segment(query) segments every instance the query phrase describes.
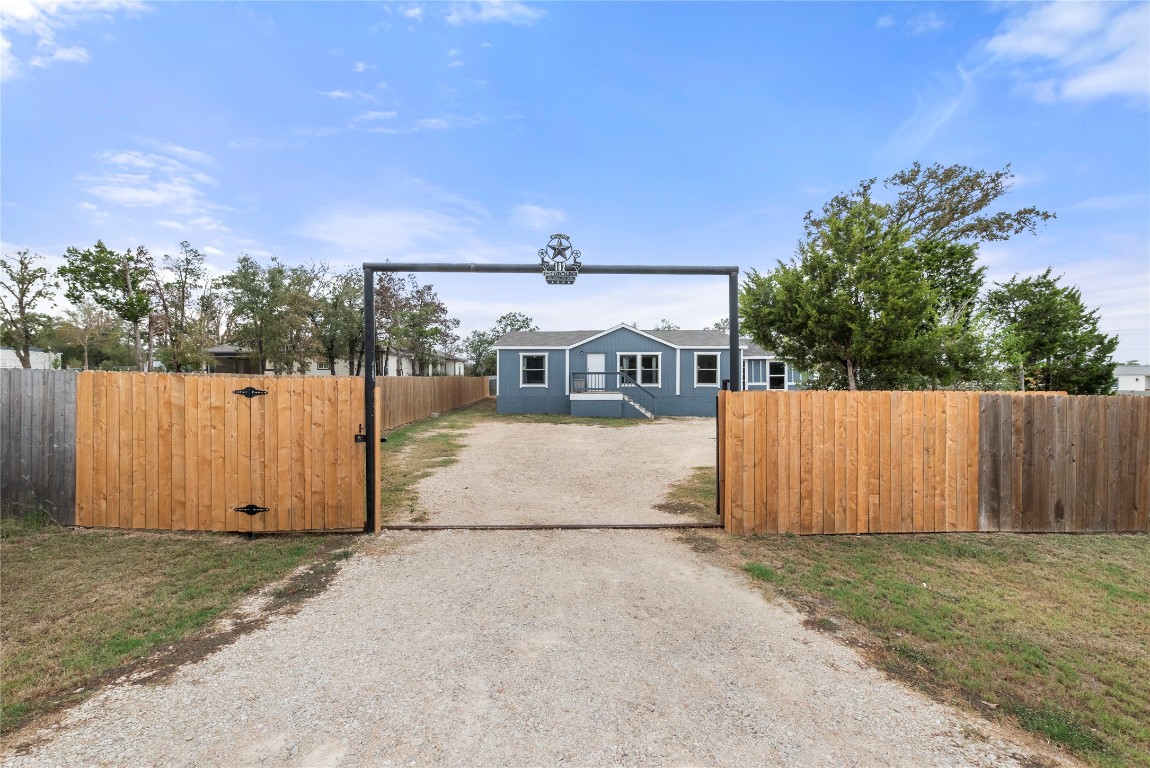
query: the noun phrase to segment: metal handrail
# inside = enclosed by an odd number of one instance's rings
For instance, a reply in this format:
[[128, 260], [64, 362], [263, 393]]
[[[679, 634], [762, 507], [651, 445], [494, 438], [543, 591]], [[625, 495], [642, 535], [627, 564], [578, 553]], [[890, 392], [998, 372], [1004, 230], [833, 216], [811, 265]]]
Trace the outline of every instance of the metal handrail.
[[[627, 395], [654, 414], [656, 410], [657, 396], [625, 372], [571, 372], [571, 393], [576, 394], [591, 392], [617, 392]], [[615, 381], [614, 385], [609, 385], [608, 381]]]

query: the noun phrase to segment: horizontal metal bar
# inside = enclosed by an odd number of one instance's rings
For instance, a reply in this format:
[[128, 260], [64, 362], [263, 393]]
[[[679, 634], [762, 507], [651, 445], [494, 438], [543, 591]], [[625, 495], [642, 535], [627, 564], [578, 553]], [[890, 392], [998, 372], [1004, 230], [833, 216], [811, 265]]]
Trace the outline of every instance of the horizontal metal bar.
[[597, 529], [620, 530], [681, 529], [720, 529], [724, 526], [720, 523], [635, 523], [631, 524], [510, 524], [470, 525], [382, 525], [381, 530], [433, 531], [456, 530], [593, 530]]
[[[542, 274], [540, 263], [528, 264], [418, 263], [364, 262], [363, 267], [365, 271], [388, 272], [503, 273], [528, 274]], [[579, 275], [600, 274], [637, 274], [690, 275], [737, 275], [740, 271], [738, 266], [676, 266], [632, 265], [583, 265], [579, 270]]]

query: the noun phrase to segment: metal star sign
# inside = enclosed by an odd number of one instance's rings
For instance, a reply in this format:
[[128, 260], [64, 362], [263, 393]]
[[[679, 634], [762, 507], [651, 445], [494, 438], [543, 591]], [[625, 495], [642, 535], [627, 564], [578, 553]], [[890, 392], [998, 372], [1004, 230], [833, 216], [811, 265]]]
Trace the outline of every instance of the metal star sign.
[[538, 251], [545, 279], [548, 284], [573, 284], [578, 274], [581, 264], [580, 260], [581, 252], [572, 248], [569, 236], [565, 234], [552, 234], [546, 247]]

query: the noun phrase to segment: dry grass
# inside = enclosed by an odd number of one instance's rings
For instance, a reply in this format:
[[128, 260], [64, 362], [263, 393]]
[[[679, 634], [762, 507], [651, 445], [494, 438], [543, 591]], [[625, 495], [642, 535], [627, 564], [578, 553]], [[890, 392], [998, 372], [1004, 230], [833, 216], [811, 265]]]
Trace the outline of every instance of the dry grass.
[[[1142, 535], [1069, 535], [953, 534], [938, 535], [733, 537], [718, 534], [693, 536], [690, 543], [759, 580], [770, 591], [792, 601], [811, 616], [807, 625], [830, 630], [854, 622], [877, 662], [893, 674], [945, 700], [970, 707], [991, 718], [1005, 717], [1097, 765], [1150, 765], [1150, 537]], [[714, 487], [702, 478], [684, 498], [698, 500]]]
[[348, 536], [275, 536], [249, 540], [235, 535], [121, 532], [112, 530], [67, 530], [53, 524], [7, 519], [0, 522], [0, 599], [3, 605], [0, 663], [3, 729], [7, 733], [37, 715], [84, 698], [97, 686], [159, 648], [175, 644], [202, 629], [248, 594], [282, 578], [299, 565], [326, 559], [324, 555], [348, 544]]

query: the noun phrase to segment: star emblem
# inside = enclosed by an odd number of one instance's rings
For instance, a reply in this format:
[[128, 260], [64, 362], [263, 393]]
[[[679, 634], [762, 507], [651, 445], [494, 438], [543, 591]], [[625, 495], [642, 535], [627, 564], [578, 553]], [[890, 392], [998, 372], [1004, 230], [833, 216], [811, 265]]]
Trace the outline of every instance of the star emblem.
[[552, 258], [557, 261], [566, 261], [568, 258], [568, 252], [571, 248], [570, 244], [562, 240], [559, 240], [557, 245], [548, 245], [548, 247], [552, 253]]

